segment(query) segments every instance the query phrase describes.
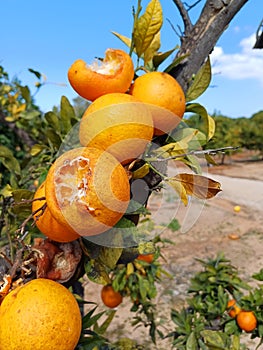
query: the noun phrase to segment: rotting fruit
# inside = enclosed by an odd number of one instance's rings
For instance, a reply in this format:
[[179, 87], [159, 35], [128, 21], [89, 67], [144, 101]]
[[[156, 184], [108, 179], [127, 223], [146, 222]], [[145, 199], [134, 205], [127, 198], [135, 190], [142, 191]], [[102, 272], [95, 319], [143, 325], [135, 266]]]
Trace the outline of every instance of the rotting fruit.
[[115, 92], [126, 92], [128, 89], [134, 77], [134, 69], [132, 59], [125, 51], [118, 49], [114, 49], [108, 48], [105, 53], [105, 58], [101, 61], [97, 61], [90, 65], [87, 65], [86, 62], [80, 59], [76, 60], [71, 66], [68, 71], [68, 78], [71, 85], [76, 92], [85, 99], [92, 101], [105, 94]]
[[128, 206], [130, 197], [130, 186], [127, 173], [123, 166], [109, 153], [96, 148], [86, 147], [80, 147], [65, 152], [59, 157], [58, 157], [49, 170], [46, 179], [46, 189], [45, 194], [48, 207], [53, 215], [59, 223], [70, 225], [73, 230], [82, 236], [90, 236], [99, 234], [108, 230], [114, 226], [121, 218], [124, 214]]
[[0, 307], [0, 350], [17, 350], [21, 349], [26, 350], [48, 350], [52, 349], [61, 350], [74, 350], [78, 342], [81, 332], [82, 322], [80, 310], [77, 301], [69, 290], [60, 284], [51, 280], [39, 278], [41, 279], [35, 279], [11, 291], [5, 298]]
[[46, 203], [45, 196], [45, 182], [43, 182], [37, 189], [34, 195], [32, 206], [32, 212], [34, 216], [35, 223], [38, 228], [44, 235], [53, 240], [59, 242], [70, 242], [79, 238], [80, 236], [66, 223], [63, 224], [58, 222], [55, 218], [51, 213]]

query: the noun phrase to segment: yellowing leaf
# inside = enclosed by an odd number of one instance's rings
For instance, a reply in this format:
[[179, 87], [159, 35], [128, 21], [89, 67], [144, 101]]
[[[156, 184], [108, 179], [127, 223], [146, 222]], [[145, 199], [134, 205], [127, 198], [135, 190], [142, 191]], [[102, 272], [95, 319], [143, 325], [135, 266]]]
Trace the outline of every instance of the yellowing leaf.
[[143, 56], [144, 60], [144, 64], [147, 65], [148, 62], [152, 61], [152, 60], [154, 56], [158, 51], [161, 45], [160, 32], [157, 32], [157, 33], [154, 37], [150, 45], [145, 51]]
[[113, 34], [118, 38], [125, 44], [130, 48], [131, 46], [131, 39], [127, 37], [116, 32], [112, 31]]
[[154, 151], [155, 154], [160, 157], [160, 156], [164, 158], [173, 157], [177, 156], [181, 154], [185, 154], [188, 150], [189, 144], [193, 139], [198, 132], [198, 130], [196, 129], [192, 129], [190, 133], [181, 139], [176, 142], [172, 142], [165, 145], [159, 148]]
[[172, 178], [168, 178], [170, 179], [167, 179], [168, 184], [177, 192], [185, 206], [188, 204], [188, 199], [186, 190], [182, 183], [176, 179]]
[[[209, 199], [213, 197], [219, 192], [221, 191], [221, 184], [216, 181], [201, 175], [192, 174], [184, 173], [180, 173], [182, 174], [178, 174], [172, 178], [173, 183], [174, 182], [178, 181], [182, 184], [187, 194], [202, 199]], [[171, 180], [169, 178], [169, 184]]]
[[138, 57], [141, 57], [145, 52], [152, 42], [155, 36], [161, 28], [163, 23], [162, 8], [159, 0], [151, 0], [148, 5], [144, 14], [140, 17], [139, 17], [135, 23], [134, 28], [133, 36], [134, 44]]
[[149, 173], [149, 165], [146, 163], [141, 166], [141, 167], [136, 170], [132, 172], [132, 178], [135, 179], [143, 178], [145, 176]]
[[206, 90], [210, 83], [211, 79], [211, 68], [210, 59], [208, 58], [205, 63], [200, 69], [195, 76], [193, 83], [190, 86], [186, 94], [186, 102], [191, 101], [196, 99], [203, 94], [204, 91]]
[[213, 118], [208, 114], [206, 108], [201, 105], [198, 103], [190, 103], [186, 105], [186, 112], [196, 113], [197, 114], [201, 116], [204, 120], [205, 125], [206, 129], [206, 133], [207, 141], [211, 139], [213, 136], [215, 132], [215, 122]]

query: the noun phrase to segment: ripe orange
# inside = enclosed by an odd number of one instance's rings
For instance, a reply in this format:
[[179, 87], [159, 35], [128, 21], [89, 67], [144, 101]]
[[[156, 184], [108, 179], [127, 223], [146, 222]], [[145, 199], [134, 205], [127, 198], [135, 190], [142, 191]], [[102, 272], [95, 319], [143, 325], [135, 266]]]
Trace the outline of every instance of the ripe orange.
[[232, 299], [228, 301], [227, 306], [227, 310], [230, 317], [234, 318], [238, 315], [241, 310], [239, 306], [237, 305], [236, 300]]
[[101, 291], [101, 298], [105, 306], [109, 307], [110, 308], [114, 308], [118, 306], [118, 305], [122, 303], [123, 298], [121, 294], [119, 292], [115, 291], [111, 285], [104, 285]]
[[83, 116], [80, 125], [79, 133], [80, 141], [83, 146], [96, 147], [105, 150], [113, 155], [123, 164], [127, 163], [142, 154], [153, 135], [153, 122], [151, 113], [147, 106], [139, 101], [134, 97], [128, 94], [120, 93], [111, 93], [102, 96], [97, 99], [88, 107]]
[[70, 225], [73, 230], [82, 236], [90, 236], [99, 234], [108, 230], [118, 222], [125, 212], [128, 206], [130, 197], [130, 188], [128, 176], [122, 165], [110, 154], [106, 152], [95, 148], [85, 147], [80, 147], [68, 151], [61, 155], [53, 164], [49, 170], [46, 180], [46, 201], [51, 213], [56, 219], [60, 223], [64, 225]]
[[58, 283], [51, 280], [39, 278], [31, 281], [11, 291], [5, 298], [0, 307], [0, 350], [17, 350], [21, 349], [28, 350], [52, 349], [61, 350], [74, 350], [78, 342], [81, 333], [82, 321], [79, 307], [74, 297], [67, 288]]
[[34, 198], [35, 199], [32, 204], [32, 212], [37, 212], [34, 216], [35, 221], [36, 225], [41, 232], [46, 236], [55, 241], [60, 242], [70, 242], [79, 238], [80, 237], [77, 233], [73, 231], [69, 225], [59, 223], [52, 215], [48, 207], [45, 208], [43, 215], [39, 209], [46, 203], [46, 199], [40, 200], [35, 200], [39, 198], [45, 197], [45, 182], [38, 187], [35, 193]]
[[131, 86], [129, 93], [141, 101], [150, 104], [154, 123], [154, 135], [161, 135], [170, 131], [178, 125], [185, 112], [186, 104], [185, 95], [179, 83], [170, 75], [164, 72], [149, 72], [137, 78]]
[[247, 332], [251, 332], [252, 331], [256, 328], [257, 324], [257, 320], [255, 314], [251, 311], [243, 311], [243, 310], [239, 312], [236, 319], [238, 326], [243, 330]]
[[151, 263], [153, 262], [154, 258], [154, 254], [147, 254], [145, 255], [141, 254], [136, 258], [139, 260], [144, 261], [150, 264]]
[[97, 61], [90, 65], [88, 65], [81, 59], [75, 61], [68, 70], [68, 78], [71, 85], [76, 92], [85, 99], [92, 101], [105, 94], [113, 92], [126, 92], [128, 89], [134, 77], [134, 69], [132, 59], [125, 51], [117, 49], [107, 49], [105, 53], [105, 57], [100, 65]]

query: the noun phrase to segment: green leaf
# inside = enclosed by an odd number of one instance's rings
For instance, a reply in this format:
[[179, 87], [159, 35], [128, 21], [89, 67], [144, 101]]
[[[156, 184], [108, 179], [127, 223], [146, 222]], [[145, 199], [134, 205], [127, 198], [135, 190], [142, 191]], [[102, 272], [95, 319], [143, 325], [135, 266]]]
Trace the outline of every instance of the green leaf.
[[196, 337], [194, 332], [191, 332], [187, 340], [186, 345], [186, 350], [198, 350], [198, 346]]
[[45, 113], [44, 117], [48, 123], [50, 127], [54, 128], [56, 131], [60, 132], [60, 124], [58, 116], [54, 113], [54, 112], [50, 111], [46, 113]]
[[190, 55], [188, 54], [187, 54], [176, 58], [165, 70], [164, 68], [164, 72], [169, 73], [169, 71], [178, 65]]
[[170, 56], [173, 52], [179, 48], [179, 46], [176, 46], [175, 48], [165, 52], [156, 53], [153, 57], [153, 65], [155, 68], [156, 69]]
[[46, 131], [46, 135], [49, 140], [55, 149], [58, 149], [62, 141], [60, 135], [58, 135], [54, 129], [50, 128]]
[[39, 79], [41, 79], [42, 74], [37, 71], [33, 69], [29, 68], [28, 71], [32, 73]]
[[122, 254], [123, 248], [116, 248], [102, 247], [100, 251], [99, 258], [102, 263], [111, 269], [115, 268], [117, 262]]
[[39, 111], [35, 110], [30, 110], [32, 111], [25, 111], [21, 113], [21, 117], [25, 120], [32, 120], [40, 116], [41, 113]]
[[75, 119], [75, 112], [73, 106], [72, 106], [67, 98], [68, 97], [63, 96], [61, 97], [60, 110], [60, 114], [62, 125], [62, 129], [65, 134], [69, 132], [72, 126], [71, 121]]
[[21, 171], [19, 163], [15, 157], [13, 155], [12, 151], [10, 151], [7, 147], [3, 146], [0, 146], [0, 162], [12, 173], [14, 173], [18, 175], [22, 172]]
[[151, 0], [148, 5], [144, 14], [136, 20], [134, 27], [134, 31], [133, 36], [134, 44], [138, 57], [141, 57], [145, 52], [148, 47], [149, 47], [155, 36], [161, 28], [163, 23], [162, 8], [159, 0]]
[[28, 104], [31, 102], [31, 96], [30, 91], [28, 87], [29, 86], [21, 86], [20, 88], [22, 96]]
[[210, 59], [208, 58], [205, 63], [196, 74], [193, 82], [186, 93], [186, 101], [188, 102], [196, 99], [203, 94], [203, 93], [207, 88], [209, 86], [211, 79], [211, 68]]
[[208, 330], [205, 330], [201, 331], [201, 334], [204, 339], [206, 345], [210, 346], [208, 347], [214, 346], [212, 347], [216, 350], [224, 350], [229, 349], [229, 338], [227, 334], [217, 331]]
[[195, 113], [201, 116], [204, 120], [206, 131], [207, 141], [211, 139], [214, 135], [215, 131], [215, 122], [213, 118], [208, 114], [206, 108], [201, 105], [198, 103], [188, 103], [186, 106], [186, 112], [190, 112]]

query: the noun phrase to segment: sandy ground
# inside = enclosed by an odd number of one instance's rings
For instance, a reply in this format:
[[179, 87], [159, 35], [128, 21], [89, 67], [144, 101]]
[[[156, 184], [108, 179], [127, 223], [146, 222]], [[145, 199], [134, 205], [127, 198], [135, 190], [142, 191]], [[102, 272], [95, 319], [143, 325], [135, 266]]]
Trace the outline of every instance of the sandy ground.
[[[225, 256], [237, 267], [241, 277], [250, 283], [254, 283], [251, 277], [253, 273], [258, 272], [263, 266], [263, 205], [263, 161], [255, 162], [237, 162], [224, 166], [220, 166], [207, 169], [207, 176], [221, 183], [222, 191], [215, 197], [206, 201], [191, 201], [191, 210], [187, 212], [186, 208], [176, 207], [176, 217], [182, 226], [180, 231], [174, 232], [167, 229], [162, 232], [162, 237], [172, 239], [175, 244], [166, 247], [162, 252], [165, 258], [162, 262], [164, 268], [173, 275], [172, 279], [164, 278], [162, 283], [158, 287], [159, 291], [156, 301], [158, 308], [157, 318], [165, 333], [172, 330], [169, 320], [171, 308], [177, 308], [184, 304], [187, 288], [189, 284], [189, 280], [201, 267], [194, 258], [206, 259], [215, 257], [217, 253], [224, 252]], [[111, 339], [122, 336], [135, 339], [143, 345], [144, 349], [170, 349], [170, 344], [159, 341], [155, 347], [149, 339], [147, 329], [143, 327], [136, 330], [130, 328], [130, 322], [133, 316], [129, 311], [130, 304], [125, 302], [118, 308], [115, 318], [110, 327], [107, 336]], [[98, 297], [100, 288], [87, 281], [86, 296], [87, 300], [92, 300], [101, 303]], [[171, 199], [167, 204], [167, 211], [170, 207], [175, 209], [175, 203]], [[256, 343], [248, 342], [248, 349], [255, 350]], [[241, 208], [240, 212], [236, 213], [233, 208], [238, 204]]]

